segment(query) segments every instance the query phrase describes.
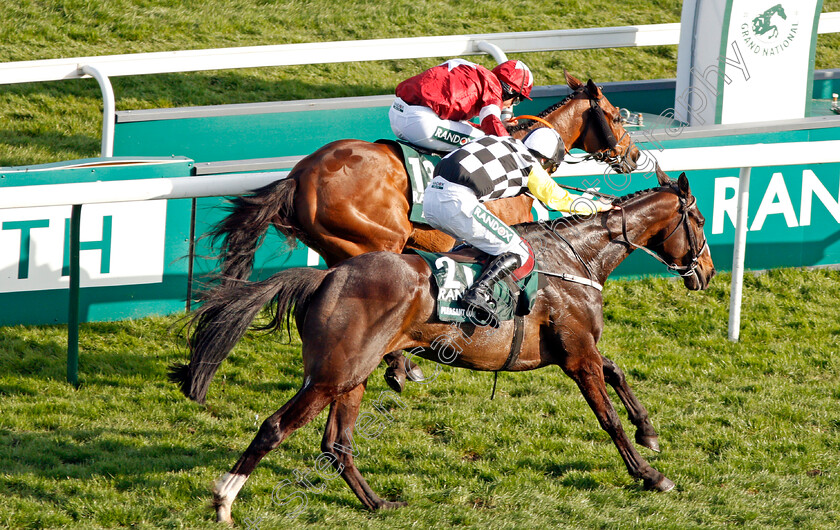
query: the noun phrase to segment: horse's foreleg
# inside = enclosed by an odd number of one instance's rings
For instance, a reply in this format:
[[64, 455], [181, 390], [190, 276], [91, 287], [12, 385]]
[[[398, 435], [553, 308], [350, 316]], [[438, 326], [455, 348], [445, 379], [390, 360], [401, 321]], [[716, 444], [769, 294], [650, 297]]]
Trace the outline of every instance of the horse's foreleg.
[[674, 483], [650, 465], [637, 451], [623, 429], [618, 416], [608, 396], [605, 384], [603, 367], [600, 354], [592, 345], [593, 352], [571, 356], [563, 366], [564, 371], [575, 381], [597, 418], [601, 426], [610, 436], [617, 448], [631, 476], [642, 480], [645, 488], [666, 491], [673, 489]]
[[355, 465], [353, 455], [355, 447], [353, 439], [353, 430], [365, 389], [366, 384], [364, 383], [336, 399], [331, 406], [322, 441], [321, 448], [324, 453], [332, 457], [332, 465], [350, 487], [364, 505], [370, 510], [394, 508], [407, 505], [405, 502], [386, 501], [379, 497], [369, 486]]
[[657, 434], [649, 419], [648, 412], [638, 399], [626, 381], [625, 375], [615, 362], [602, 355], [603, 371], [606, 382], [613, 387], [627, 410], [630, 421], [636, 426], [635, 442], [656, 452], [660, 451]]
[[232, 524], [231, 505], [251, 473], [262, 458], [269, 452], [275, 448], [295, 430], [309, 423], [334, 397], [323, 392], [315, 390], [313, 386], [305, 386], [280, 409], [263, 422], [255, 438], [231, 470], [219, 479], [213, 489], [213, 503], [217, 513], [217, 521]]

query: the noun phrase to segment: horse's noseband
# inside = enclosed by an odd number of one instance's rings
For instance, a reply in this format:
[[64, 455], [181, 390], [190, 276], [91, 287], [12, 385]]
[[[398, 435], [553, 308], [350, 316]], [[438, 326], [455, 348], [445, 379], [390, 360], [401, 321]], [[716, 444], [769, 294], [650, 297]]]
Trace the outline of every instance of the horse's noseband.
[[696, 204], [696, 197], [691, 196], [689, 201], [685, 197], [679, 196], [681, 218], [672, 232], [661, 241], [658, 245], [662, 245], [675, 234], [682, 225], [685, 229], [687, 238], [692, 256], [691, 262], [687, 265], [679, 265], [667, 262], [657, 254], [647, 248], [631, 242], [627, 236], [624, 210], [622, 208], [622, 233], [627, 244], [634, 248], [640, 249], [644, 251], [666, 266], [668, 271], [684, 277], [696, 274], [696, 270], [699, 266], [699, 258], [707, 248], [707, 238], [704, 237], [703, 243], [698, 247], [696, 238], [690, 226], [688, 218], [689, 209]]

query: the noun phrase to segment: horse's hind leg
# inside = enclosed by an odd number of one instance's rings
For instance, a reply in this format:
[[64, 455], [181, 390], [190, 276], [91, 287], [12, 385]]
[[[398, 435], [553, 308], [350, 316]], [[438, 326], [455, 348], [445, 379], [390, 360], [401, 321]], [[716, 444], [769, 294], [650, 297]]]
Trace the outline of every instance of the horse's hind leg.
[[277, 446], [295, 430], [305, 425], [315, 417], [333, 400], [334, 396], [317, 390], [312, 385], [304, 385], [284, 406], [263, 422], [255, 438], [231, 470], [218, 480], [213, 489], [214, 498], [213, 503], [217, 512], [217, 521], [232, 524], [231, 505], [251, 473], [262, 458]]
[[332, 403], [326, 425], [321, 447], [324, 454], [331, 455], [332, 464], [351, 489], [368, 509], [385, 509], [406, 506], [405, 502], [386, 501], [379, 497], [369, 486], [355, 465], [353, 455], [354, 445], [352, 436], [355, 423], [359, 413], [360, 404], [365, 390], [366, 382], [347, 393], [339, 397]]
[[635, 442], [656, 452], [660, 451], [657, 434], [649, 419], [648, 412], [638, 399], [626, 381], [625, 375], [615, 362], [602, 355], [603, 371], [606, 382], [613, 387], [627, 410], [630, 421], [636, 426]]
[[386, 382], [391, 389], [398, 393], [403, 391], [406, 379], [416, 382], [423, 381], [425, 377], [420, 367], [407, 358], [399, 351], [395, 351], [385, 355], [383, 359], [387, 366], [384, 376]]
[[593, 344], [583, 351], [570, 353], [562, 365], [563, 370], [575, 381], [597, 418], [601, 426], [610, 436], [617, 448], [631, 476], [642, 480], [646, 489], [653, 489], [661, 491], [669, 491], [674, 488], [674, 483], [650, 465], [638, 452], [623, 429], [618, 416], [609, 398], [605, 385], [603, 365], [600, 354]]

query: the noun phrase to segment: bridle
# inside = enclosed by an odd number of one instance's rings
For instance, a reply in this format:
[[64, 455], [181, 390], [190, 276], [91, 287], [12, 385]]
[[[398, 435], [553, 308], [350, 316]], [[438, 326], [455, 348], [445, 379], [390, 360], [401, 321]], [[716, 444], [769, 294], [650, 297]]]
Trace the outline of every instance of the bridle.
[[[625, 160], [633, 144], [632, 139], [623, 154], [619, 155], [619, 145], [630, 134], [625, 130], [621, 137], [617, 140], [611, 129], [603, 109], [600, 104], [602, 96], [596, 96], [590, 93], [587, 87], [583, 87], [578, 93], [584, 93], [589, 98], [591, 117], [585, 121], [583, 130], [580, 137], [585, 138], [593, 120], [597, 125], [596, 133], [603, 144], [608, 146], [590, 154], [588, 153], [576, 161], [565, 160], [569, 163], [578, 163], [589, 160], [594, 160], [608, 164], [614, 167], [625, 167]], [[583, 99], [574, 94], [573, 99]], [[570, 147], [565, 147], [568, 155]]]
[[622, 217], [622, 234], [626, 244], [635, 249], [640, 249], [647, 253], [667, 267], [668, 271], [684, 277], [696, 274], [696, 270], [699, 266], [699, 258], [707, 248], [707, 238], [704, 237], [702, 244], [698, 247], [696, 238], [690, 226], [688, 212], [696, 203], [696, 198], [692, 195], [688, 200], [682, 196], [679, 197], [681, 218], [675, 227], [668, 236], [663, 239], [658, 245], [664, 245], [677, 231], [682, 225], [685, 229], [687, 238], [692, 256], [691, 262], [687, 265], [676, 265], [676, 263], [668, 263], [656, 253], [645, 247], [636, 244], [629, 240], [626, 230], [626, 220], [624, 209], [621, 209]]
[[[624, 243], [632, 248], [642, 250], [664, 265], [669, 271], [682, 277], [696, 275], [696, 270], [699, 266], [699, 258], [707, 248], [707, 238], [698, 246], [696, 238], [689, 224], [689, 211], [696, 203], [696, 197], [692, 196], [688, 199], [679, 195], [681, 219], [674, 228], [658, 245], [663, 245], [678, 231], [681, 226], [685, 229], [692, 258], [688, 265], [678, 265], [674, 263], [669, 263], [654, 252], [643, 246], [638, 245], [632, 242], [627, 235], [625, 210], [620, 207], [622, 219], [622, 235], [625, 240], [620, 243]], [[570, 274], [558, 273], [542, 270], [536, 270], [538, 273], [589, 286], [601, 291], [604, 287], [593, 280], [591, 271], [585, 261], [578, 253], [572, 244], [551, 226], [550, 231], [567, 245], [576, 259], [582, 264], [588, 277], [582, 277]], [[617, 200], [618, 197], [589, 190], [584, 190], [567, 186], [562, 186], [580, 191], [585, 191], [611, 199]]]

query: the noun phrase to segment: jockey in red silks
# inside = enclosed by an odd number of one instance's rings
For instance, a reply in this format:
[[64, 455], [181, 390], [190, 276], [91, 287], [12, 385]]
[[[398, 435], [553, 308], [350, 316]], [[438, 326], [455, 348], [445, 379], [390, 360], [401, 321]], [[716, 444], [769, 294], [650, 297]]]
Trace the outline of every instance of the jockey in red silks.
[[[509, 136], [501, 118], [502, 110], [513, 106], [524, 98], [528, 99], [533, 83], [533, 77], [529, 68], [522, 61], [512, 60], [501, 63], [491, 71], [480, 65], [461, 59], [452, 59], [404, 81], [397, 86], [395, 100], [389, 112], [391, 127], [396, 136], [411, 143], [431, 150], [447, 152], [486, 135]], [[476, 117], [480, 120], [477, 127], [468, 121]]]

